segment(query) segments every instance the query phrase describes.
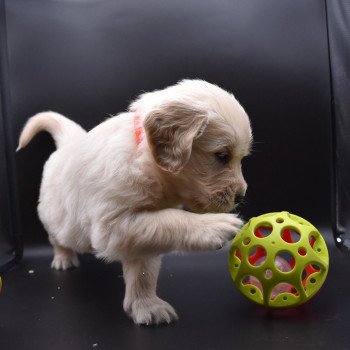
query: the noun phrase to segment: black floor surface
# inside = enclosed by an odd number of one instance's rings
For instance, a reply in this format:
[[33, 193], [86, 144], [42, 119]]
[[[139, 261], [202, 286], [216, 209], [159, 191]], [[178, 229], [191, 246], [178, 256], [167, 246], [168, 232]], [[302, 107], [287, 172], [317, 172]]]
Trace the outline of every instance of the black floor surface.
[[0, 296], [0, 350], [21, 350], [140, 349], [294, 349], [350, 349], [350, 257], [342, 255], [331, 242], [330, 247], [330, 271], [324, 286], [314, 298], [301, 307], [287, 310], [267, 310], [248, 301], [233, 285], [227, 269], [227, 251], [181, 255], [171, 255], [164, 258], [158, 286], [159, 295], [174, 306], [180, 317], [179, 321], [167, 326], [153, 327], [137, 326], [123, 313], [122, 306], [124, 288], [121, 267], [118, 263], [108, 265], [88, 255], [80, 257], [81, 265], [79, 269], [63, 272], [50, 270], [51, 248], [27, 249], [23, 261], [3, 276], [3, 290]]

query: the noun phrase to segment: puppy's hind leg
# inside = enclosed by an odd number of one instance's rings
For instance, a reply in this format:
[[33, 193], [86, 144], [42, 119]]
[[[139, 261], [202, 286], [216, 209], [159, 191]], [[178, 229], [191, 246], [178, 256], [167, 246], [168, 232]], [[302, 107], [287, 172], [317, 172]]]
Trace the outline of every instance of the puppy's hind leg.
[[76, 252], [68, 248], [63, 247], [56, 243], [55, 240], [50, 237], [49, 239], [53, 247], [54, 251], [54, 256], [53, 260], [51, 264], [51, 268], [58, 270], [66, 270], [70, 268], [77, 267], [79, 266], [79, 261]]

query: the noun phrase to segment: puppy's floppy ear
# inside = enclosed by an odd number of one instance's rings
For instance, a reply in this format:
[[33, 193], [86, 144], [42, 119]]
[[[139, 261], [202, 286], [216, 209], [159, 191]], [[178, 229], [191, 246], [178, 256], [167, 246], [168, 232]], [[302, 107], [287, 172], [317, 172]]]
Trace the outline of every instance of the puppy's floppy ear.
[[144, 126], [149, 144], [154, 158], [159, 167], [167, 171], [174, 173], [181, 171], [188, 161], [191, 155], [193, 140], [201, 135], [204, 131], [208, 123], [208, 116], [206, 112], [186, 104], [177, 102], [169, 102], [161, 105], [153, 109], [146, 117], [144, 122]]

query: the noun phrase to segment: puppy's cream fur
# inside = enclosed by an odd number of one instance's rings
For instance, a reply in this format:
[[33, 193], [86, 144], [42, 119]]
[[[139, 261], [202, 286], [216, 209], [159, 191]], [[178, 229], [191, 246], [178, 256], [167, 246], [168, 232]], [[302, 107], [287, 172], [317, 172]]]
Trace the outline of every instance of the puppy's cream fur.
[[[219, 249], [241, 228], [242, 222], [235, 214], [225, 214], [234, 208], [236, 194], [244, 195], [247, 186], [241, 173], [241, 159], [248, 154], [252, 136], [249, 120], [244, 110], [232, 95], [216, 86], [200, 80], [185, 80], [166, 89], [143, 94], [131, 105], [129, 111], [107, 120], [87, 133], [74, 122], [54, 112], [40, 113], [29, 119], [21, 135], [18, 150], [27, 145], [35, 134], [43, 130], [50, 131], [58, 147], [45, 164], [40, 192], [38, 212], [54, 250], [53, 269], [66, 269], [79, 264], [76, 253], [90, 252], [108, 261], [122, 261], [126, 287], [124, 308], [137, 324], [168, 323], [178, 318], [176, 312], [169, 304], [157, 297], [156, 290], [161, 254], [174, 250], [192, 251]], [[143, 137], [140, 145], [134, 140], [134, 115], [140, 116], [143, 127]], [[182, 204], [193, 212], [174, 208]]]

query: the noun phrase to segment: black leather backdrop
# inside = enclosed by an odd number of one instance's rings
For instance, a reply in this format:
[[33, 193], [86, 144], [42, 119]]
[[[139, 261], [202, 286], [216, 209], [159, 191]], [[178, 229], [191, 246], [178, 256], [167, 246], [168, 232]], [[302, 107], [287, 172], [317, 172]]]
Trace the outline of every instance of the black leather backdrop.
[[[244, 162], [243, 169], [249, 185], [246, 206], [241, 210], [246, 217], [271, 211], [288, 210], [305, 217], [318, 225], [329, 224], [330, 200], [330, 87], [325, 2], [317, 0], [268, 0], [202, 1], [186, 0], [164, 1], [118, 0], [98, 1], [12, 0], [5, 3], [8, 52], [1, 52], [8, 57], [9, 64], [7, 73], [10, 104], [4, 116], [11, 127], [15, 139], [29, 116], [44, 110], [58, 111], [89, 129], [104, 120], [109, 114], [123, 111], [131, 100], [141, 92], [164, 87], [184, 78], [202, 78], [232, 91], [250, 115], [256, 142], [252, 156]], [[50, 136], [42, 134], [33, 141], [28, 148], [16, 155], [17, 185], [19, 193], [25, 245], [47, 240], [37, 217], [36, 206], [42, 167], [54, 147]], [[9, 144], [9, 149], [13, 154], [16, 144]]]
[[14, 163], [12, 122], [9, 117], [10, 101], [9, 97], [10, 93], [8, 72], [7, 39], [7, 35], [6, 20], [4, 3], [2, 0], [0, 3], [0, 274], [11, 266], [21, 258], [23, 245], [21, 237], [19, 208], [18, 207], [18, 184], [16, 180], [15, 167]]
[[327, 1], [329, 32], [330, 61], [331, 65], [332, 81], [333, 119], [333, 182], [333, 199], [332, 203], [333, 219], [333, 229], [337, 245], [346, 251], [350, 252], [350, 2], [338, 0]]

